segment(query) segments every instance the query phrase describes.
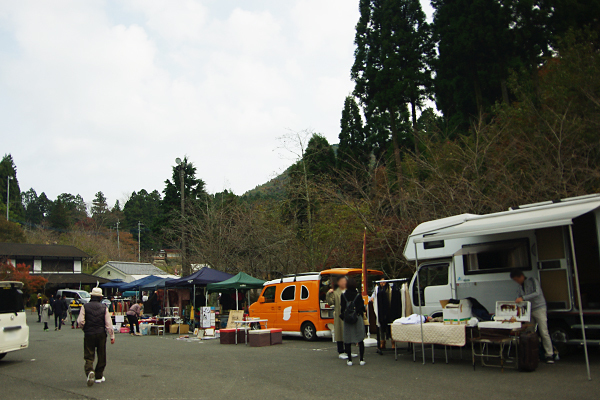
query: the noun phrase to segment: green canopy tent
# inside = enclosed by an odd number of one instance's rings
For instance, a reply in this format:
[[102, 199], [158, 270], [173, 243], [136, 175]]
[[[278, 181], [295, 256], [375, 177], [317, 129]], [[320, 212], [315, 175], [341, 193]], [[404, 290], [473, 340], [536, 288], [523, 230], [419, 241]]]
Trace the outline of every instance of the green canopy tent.
[[258, 279], [253, 277], [243, 272], [241, 272], [233, 277], [224, 281], [217, 283], [212, 283], [207, 285], [207, 293], [222, 292], [231, 292], [235, 291], [236, 295], [236, 309], [239, 309], [238, 298], [238, 290], [245, 290], [262, 288], [265, 282], [264, 280]]

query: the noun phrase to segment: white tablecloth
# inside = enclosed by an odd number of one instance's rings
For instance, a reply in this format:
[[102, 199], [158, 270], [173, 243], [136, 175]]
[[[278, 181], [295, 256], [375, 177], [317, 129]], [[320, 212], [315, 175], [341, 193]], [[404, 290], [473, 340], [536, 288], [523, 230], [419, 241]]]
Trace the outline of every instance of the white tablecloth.
[[[423, 330], [423, 342], [427, 344], [436, 344], [452, 346], [464, 346], [466, 343], [466, 325], [446, 325], [442, 323], [432, 322], [422, 324]], [[421, 343], [421, 328], [420, 324], [409, 325], [393, 324], [391, 326], [392, 340], [399, 342]]]

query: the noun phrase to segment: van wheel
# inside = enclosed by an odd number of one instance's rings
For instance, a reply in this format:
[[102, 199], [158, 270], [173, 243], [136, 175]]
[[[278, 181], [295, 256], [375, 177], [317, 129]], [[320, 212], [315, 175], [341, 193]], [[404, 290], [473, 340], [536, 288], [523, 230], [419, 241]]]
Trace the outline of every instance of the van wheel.
[[4, 358], [5, 357], [7, 353], [4, 353], [0, 354], [0, 360]]
[[317, 337], [316, 333], [316, 329], [313, 323], [309, 322], [304, 322], [301, 327], [301, 332], [304, 339], [308, 341], [314, 341]]

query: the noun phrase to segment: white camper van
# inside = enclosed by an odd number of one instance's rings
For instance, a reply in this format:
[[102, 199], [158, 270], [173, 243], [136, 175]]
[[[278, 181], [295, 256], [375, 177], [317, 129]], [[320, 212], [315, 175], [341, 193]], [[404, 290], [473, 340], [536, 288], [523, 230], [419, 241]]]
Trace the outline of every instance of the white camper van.
[[473, 296], [493, 314], [496, 301], [516, 299], [516, 284], [509, 278], [509, 271], [514, 268], [520, 268], [525, 275], [539, 278], [548, 308], [548, 322], [554, 344], [564, 350], [568, 344], [582, 344], [582, 337], [575, 267], [577, 268], [587, 340], [588, 344], [600, 345], [600, 194], [515, 207], [505, 212], [482, 215], [465, 214], [423, 223], [416, 227], [408, 239], [403, 256], [419, 265], [410, 285], [413, 309], [417, 310], [421, 301], [422, 312], [429, 315], [442, 311], [439, 301], [450, 298], [461, 299]]
[[0, 359], [4, 358], [8, 352], [10, 352], [27, 348], [29, 343], [29, 328], [26, 322], [26, 315], [24, 307], [23, 294], [22, 290], [23, 286], [22, 282], [2, 281], [0, 283]]

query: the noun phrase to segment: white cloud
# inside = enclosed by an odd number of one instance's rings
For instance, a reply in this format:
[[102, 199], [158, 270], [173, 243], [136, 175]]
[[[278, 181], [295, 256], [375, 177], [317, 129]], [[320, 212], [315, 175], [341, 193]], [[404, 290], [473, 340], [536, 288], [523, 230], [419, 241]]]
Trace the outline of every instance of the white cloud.
[[271, 178], [274, 172], [284, 169], [289, 161], [279, 158], [277, 139], [289, 129], [300, 130], [310, 127], [324, 134], [332, 142], [336, 142], [343, 99], [353, 88], [348, 74], [353, 60], [354, 27], [358, 18], [358, 1], [333, 1], [247, 2], [151, 1], [131, 0], [126, 2], [56, 1], [0, 2], [0, 106], [1, 151], [12, 153], [16, 160], [21, 188], [47, 192], [52, 198], [62, 192], [81, 193], [88, 202], [99, 189], [105, 192], [111, 203], [125, 193], [144, 188], [161, 190], [175, 158], [186, 154], [198, 166], [198, 173], [212, 192], [222, 190], [226, 181], [239, 194]]

